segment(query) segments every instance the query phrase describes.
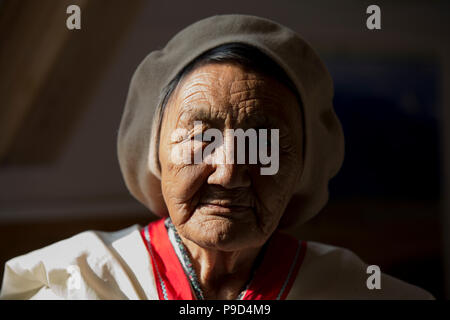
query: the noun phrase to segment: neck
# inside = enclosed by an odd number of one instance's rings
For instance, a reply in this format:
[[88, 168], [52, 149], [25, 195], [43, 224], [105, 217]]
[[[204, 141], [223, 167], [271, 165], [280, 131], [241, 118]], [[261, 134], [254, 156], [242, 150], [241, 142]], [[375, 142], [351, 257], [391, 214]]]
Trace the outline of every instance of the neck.
[[195, 243], [181, 236], [182, 241], [189, 253], [201, 287], [202, 288], [205, 299], [236, 299], [240, 292], [243, 290], [251, 275], [253, 265], [262, 247], [253, 248], [249, 248], [233, 251], [223, 251], [201, 247]]

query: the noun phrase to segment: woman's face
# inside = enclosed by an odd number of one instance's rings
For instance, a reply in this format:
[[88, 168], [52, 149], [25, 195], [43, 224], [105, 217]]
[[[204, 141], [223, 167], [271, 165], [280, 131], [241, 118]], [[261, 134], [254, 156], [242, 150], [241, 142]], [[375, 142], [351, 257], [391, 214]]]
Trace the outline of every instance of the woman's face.
[[[265, 243], [276, 228], [290, 199], [302, 169], [302, 124], [300, 107], [294, 94], [278, 81], [233, 63], [216, 63], [199, 66], [185, 76], [171, 96], [166, 107], [161, 128], [159, 152], [161, 168], [162, 191], [170, 216], [180, 235], [203, 247], [229, 251], [260, 246]], [[258, 143], [252, 146], [259, 152], [260, 144], [267, 147], [272, 158], [278, 156], [280, 168], [273, 174], [261, 174], [261, 168], [270, 166], [260, 159], [259, 153], [257, 163], [249, 163], [249, 155], [245, 156], [245, 163], [236, 163], [239, 150], [235, 147], [235, 161], [211, 161], [211, 159], [224, 159], [225, 142], [217, 144], [210, 156], [190, 163], [174, 159], [174, 153], [185, 152], [190, 159], [204, 151], [211, 142], [201, 138], [205, 131], [213, 128], [222, 133], [224, 142], [229, 140], [231, 129], [256, 130]], [[279, 152], [270, 139], [273, 128], [279, 130]], [[258, 134], [260, 129], [267, 129], [267, 139]], [[251, 146], [244, 149], [248, 154]], [[248, 138], [247, 146], [251, 145]]]

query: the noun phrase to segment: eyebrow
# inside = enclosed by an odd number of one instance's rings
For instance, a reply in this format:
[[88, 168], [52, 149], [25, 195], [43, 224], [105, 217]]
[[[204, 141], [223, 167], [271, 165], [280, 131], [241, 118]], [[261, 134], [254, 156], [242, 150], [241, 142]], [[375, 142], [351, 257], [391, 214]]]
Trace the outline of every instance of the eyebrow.
[[[178, 117], [177, 122], [177, 126], [181, 124], [187, 125], [194, 125], [194, 121], [201, 121], [213, 127], [220, 128], [224, 125], [224, 119], [216, 118], [211, 118], [210, 110], [207, 103], [203, 103], [201, 107], [199, 104], [189, 104], [184, 106], [183, 110]], [[277, 119], [261, 112], [258, 112], [247, 118], [244, 122], [244, 128], [265, 129], [277, 128], [278, 129], [287, 129], [286, 125], [283, 123], [281, 119]]]
[[212, 124], [214, 121], [217, 125], [218, 120], [211, 119], [210, 108], [208, 101], [200, 104], [199, 103], [193, 104], [186, 104], [182, 103], [181, 106], [182, 110], [177, 119], [177, 127], [180, 122], [183, 123], [189, 122], [193, 124], [194, 121], [200, 121]]

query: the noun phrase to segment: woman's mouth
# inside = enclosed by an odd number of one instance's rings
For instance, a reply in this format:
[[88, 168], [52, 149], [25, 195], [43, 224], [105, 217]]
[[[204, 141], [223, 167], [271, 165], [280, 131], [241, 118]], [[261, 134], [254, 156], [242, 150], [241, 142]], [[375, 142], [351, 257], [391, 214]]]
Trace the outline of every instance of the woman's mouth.
[[251, 206], [240, 204], [234, 204], [230, 202], [224, 201], [212, 201], [210, 202], [203, 202], [199, 204], [197, 208], [200, 209], [206, 213], [212, 214], [229, 216], [234, 214], [238, 214], [252, 210]]

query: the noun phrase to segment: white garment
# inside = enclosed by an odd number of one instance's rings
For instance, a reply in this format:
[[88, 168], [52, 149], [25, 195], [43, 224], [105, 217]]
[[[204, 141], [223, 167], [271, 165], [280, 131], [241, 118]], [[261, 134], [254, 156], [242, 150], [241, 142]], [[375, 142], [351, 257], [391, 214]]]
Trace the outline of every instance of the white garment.
[[[0, 296], [1, 299], [158, 299], [158, 296], [149, 255], [140, 234], [140, 225], [135, 225], [120, 231], [111, 232], [87, 231], [32, 252], [9, 260], [6, 264]], [[314, 242], [308, 242], [306, 254], [296, 279], [287, 299], [434, 299], [431, 295], [424, 290], [383, 274], [381, 278], [381, 289], [368, 290], [366, 280], [370, 275], [366, 273], [366, 265], [354, 254], [348, 250]]]

